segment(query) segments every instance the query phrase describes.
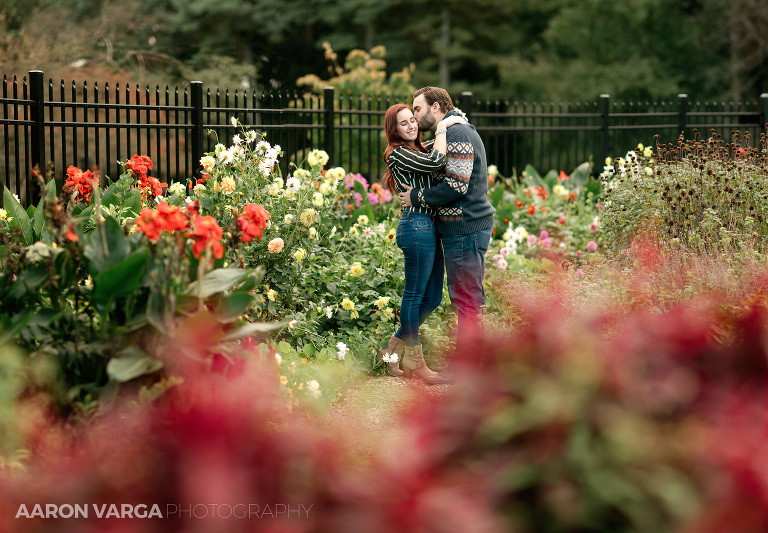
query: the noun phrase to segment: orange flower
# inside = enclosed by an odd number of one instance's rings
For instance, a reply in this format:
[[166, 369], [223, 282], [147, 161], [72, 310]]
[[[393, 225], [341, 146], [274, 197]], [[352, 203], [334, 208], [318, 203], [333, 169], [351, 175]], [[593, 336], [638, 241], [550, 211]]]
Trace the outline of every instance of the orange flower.
[[161, 183], [155, 178], [148, 176], [147, 173], [152, 170], [153, 164], [150, 158], [136, 154], [125, 164], [126, 168], [132, 171], [135, 179], [139, 182], [139, 186], [141, 189], [143, 199], [146, 199], [147, 191], [151, 191], [154, 196], [159, 196], [163, 194], [162, 187], [168, 187], [166, 182]]
[[68, 230], [65, 236], [67, 239], [73, 242], [77, 242], [80, 238], [75, 234], [74, 229], [71, 223], [68, 223]]
[[98, 186], [99, 179], [92, 174], [90, 170], [84, 172], [78, 168], [70, 165], [67, 171], [67, 179], [63, 187], [64, 190], [69, 192], [76, 191], [75, 201], [89, 203], [92, 195], [94, 186]]
[[529, 205], [527, 209], [527, 213], [530, 215], [532, 215], [535, 213], [536, 209], [537, 208], [533, 205]]
[[524, 203], [518, 200], [516, 200], [515, 203], [516, 207], [520, 209], [522, 209], [524, 207]]
[[149, 208], [145, 208], [141, 210], [139, 218], [135, 221], [138, 231], [144, 233], [150, 241], [157, 242], [163, 229], [163, 223], [159, 216], [158, 212]]
[[125, 166], [136, 174], [146, 177], [148, 171], [152, 170], [153, 164], [150, 158], [143, 156], [139, 156], [138, 154], [134, 154], [134, 155]]
[[266, 229], [266, 221], [270, 218], [270, 214], [260, 205], [251, 203], [244, 206], [244, 212], [237, 219], [238, 228], [242, 233], [241, 238], [244, 243], [250, 242], [255, 237], [262, 238], [262, 229]]
[[564, 181], [569, 180], [569, 176], [563, 171], [560, 171], [560, 173], [557, 179], [559, 180], [557, 181]]
[[163, 228], [164, 229], [169, 232], [184, 230], [188, 228], [189, 224], [189, 220], [180, 207], [172, 206], [163, 201], [160, 201], [157, 206], [157, 210], [158, 216], [162, 222]]
[[223, 234], [223, 230], [212, 216], [197, 216], [192, 219], [193, 230], [188, 235], [194, 242], [192, 251], [195, 257], [199, 258], [201, 252], [207, 249], [208, 245], [211, 245], [215, 257], [219, 259], [223, 257], [223, 247], [220, 241]]

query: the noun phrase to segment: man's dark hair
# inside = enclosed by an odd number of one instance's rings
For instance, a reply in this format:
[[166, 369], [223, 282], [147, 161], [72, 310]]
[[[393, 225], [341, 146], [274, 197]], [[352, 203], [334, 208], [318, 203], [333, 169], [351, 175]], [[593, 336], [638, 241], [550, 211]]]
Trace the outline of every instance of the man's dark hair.
[[436, 102], [439, 104], [439, 108], [442, 113], [446, 113], [455, 108], [451, 98], [447, 91], [438, 87], [427, 86], [417, 90], [413, 94], [414, 99], [418, 96], [423, 94], [428, 105], [431, 106]]

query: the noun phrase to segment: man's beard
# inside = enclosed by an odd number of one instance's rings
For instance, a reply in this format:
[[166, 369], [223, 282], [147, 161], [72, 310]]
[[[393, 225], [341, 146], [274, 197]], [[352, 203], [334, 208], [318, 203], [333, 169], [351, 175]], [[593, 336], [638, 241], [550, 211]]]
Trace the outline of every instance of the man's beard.
[[431, 111], [432, 110], [428, 110], [421, 121], [419, 121], [419, 131], [426, 132], [432, 129], [436, 122], [435, 118]]

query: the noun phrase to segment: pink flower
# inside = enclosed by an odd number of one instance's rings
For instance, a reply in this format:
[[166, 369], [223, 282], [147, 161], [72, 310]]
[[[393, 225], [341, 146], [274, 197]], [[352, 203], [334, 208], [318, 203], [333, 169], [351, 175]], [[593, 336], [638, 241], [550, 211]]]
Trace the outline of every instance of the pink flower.
[[579, 256], [583, 255], [583, 252], [579, 250], [580, 251], [576, 251], [576, 255]]
[[529, 235], [527, 239], [527, 243], [530, 245], [532, 245], [536, 243], [537, 239], [535, 235]]
[[563, 218], [562, 216], [558, 218], [558, 223], [561, 225], [565, 225], [566, 221], [564, 216]]
[[271, 240], [268, 244], [268, 251], [273, 254], [278, 253], [282, 250], [284, 246], [284, 242], [282, 238], [277, 237]]
[[590, 223], [590, 227], [594, 233], [598, 231], [598, 227], [596, 223], [595, 222], [591, 222], [593, 223]]
[[544, 246], [548, 247], [551, 246], [551, 241], [549, 238], [545, 238], [541, 240], [541, 244]]
[[369, 193], [368, 194], [369, 202], [371, 205], [375, 205], [378, 204], [378, 197], [376, 193], [371, 192]]
[[356, 192], [356, 193], [353, 194], [353, 198], [355, 202], [356, 207], [360, 207], [362, 201], [362, 197], [361, 194]]
[[549, 236], [548, 232], [546, 230], [542, 230], [539, 236], [539, 238], [542, 240], [547, 239]]
[[597, 248], [597, 243], [596, 245], [595, 241], [589, 241], [587, 245], [587, 250], [591, 252], [595, 252]]
[[577, 269], [575, 273], [578, 277], [583, 277], [584, 275], [584, 271], [581, 269]]

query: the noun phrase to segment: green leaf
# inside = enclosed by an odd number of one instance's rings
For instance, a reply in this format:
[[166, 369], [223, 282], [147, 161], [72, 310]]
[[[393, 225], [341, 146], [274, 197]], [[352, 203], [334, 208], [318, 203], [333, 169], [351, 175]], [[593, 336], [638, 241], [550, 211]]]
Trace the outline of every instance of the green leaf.
[[540, 175], [538, 171], [531, 165], [527, 164], [524, 170], [525, 176], [524, 180], [534, 185], [545, 187], [545, 184]]
[[130, 254], [122, 261], [113, 267], [103, 271], [94, 277], [93, 285], [94, 289], [93, 296], [95, 306], [103, 312], [108, 310], [111, 303], [118, 298], [129, 295], [138, 289], [144, 276], [144, 267], [150, 255], [148, 248], [140, 248]]
[[[119, 223], [112, 216], [107, 216], [102, 224], [89, 234], [87, 243], [85, 245], [84, 254], [91, 262], [91, 269], [97, 272], [100, 272], [107, 268], [113, 267], [122, 261], [127, 255], [130, 250], [129, 244], [125, 237], [123, 230]], [[106, 243], [106, 250], [104, 246]]]
[[35, 241], [42, 240], [43, 231], [45, 227], [44, 204], [44, 199], [41, 199], [37, 207], [31, 220], [32, 227]]
[[570, 177], [571, 187], [574, 188], [584, 186], [587, 181], [589, 174], [590, 162], [584, 162], [571, 172]]
[[164, 334], [167, 333], [166, 306], [166, 301], [163, 295], [160, 291], [155, 290], [150, 293], [146, 311], [146, 318], [147, 322], [160, 332]]
[[220, 303], [216, 306], [215, 315], [220, 322], [227, 323], [232, 322], [238, 319], [248, 308], [254, 302], [254, 297], [247, 292], [238, 292], [222, 299]]
[[504, 197], [505, 187], [504, 183], [499, 183], [494, 185], [489, 192], [489, 196], [488, 197], [491, 204], [498, 210], [500, 203]]
[[249, 323], [245, 325], [227, 332], [222, 338], [223, 341], [227, 341], [234, 340], [258, 334], [262, 334], [271, 332], [281, 328], [288, 322], [283, 321], [282, 322], [270, 323]]
[[159, 360], [148, 357], [138, 347], [128, 347], [120, 352], [107, 363], [107, 373], [111, 380], [119, 382], [126, 382], [141, 376], [154, 373], [163, 367], [163, 363]]
[[32, 225], [29, 216], [7, 187], [8, 186], [4, 186], [3, 201], [4, 208], [12, 219], [9, 224], [10, 227], [19, 227], [22, 231], [23, 244], [30, 245], [34, 243]]
[[235, 268], [221, 268], [210, 271], [203, 279], [202, 288], [200, 288], [198, 281], [190, 283], [187, 288], [186, 293], [195, 296], [206, 298], [211, 295], [228, 290], [253, 272], [251, 270]]

